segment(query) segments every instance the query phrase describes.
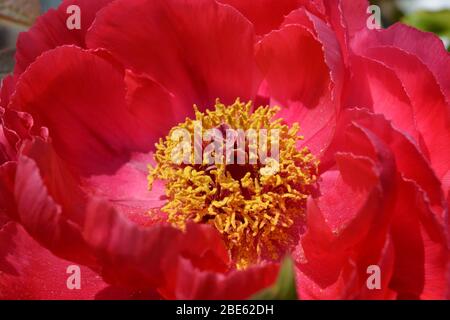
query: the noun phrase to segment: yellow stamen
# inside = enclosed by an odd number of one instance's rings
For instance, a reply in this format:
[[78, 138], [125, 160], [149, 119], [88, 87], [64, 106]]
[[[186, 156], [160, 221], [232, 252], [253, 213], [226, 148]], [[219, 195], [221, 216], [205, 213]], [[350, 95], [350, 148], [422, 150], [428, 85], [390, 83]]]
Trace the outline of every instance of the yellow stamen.
[[[297, 149], [297, 142], [303, 138], [298, 135], [299, 127], [297, 123], [289, 127], [279, 119], [273, 119], [280, 108], [274, 107], [260, 107], [251, 113], [252, 103], [243, 104], [238, 99], [232, 106], [226, 106], [217, 101], [213, 111], [200, 112], [195, 106], [195, 120], [188, 119], [171, 130], [168, 136], [157, 143], [155, 157], [157, 164], [155, 168], [149, 167], [148, 181], [150, 190], [155, 179], [165, 180], [168, 201], [162, 210], [167, 213], [169, 222], [180, 229], [184, 229], [187, 222], [208, 223], [217, 229], [222, 235], [237, 268], [243, 268], [263, 260], [277, 260], [283, 255], [286, 249], [294, 247], [297, 241], [295, 227], [304, 219], [306, 200], [311, 191], [311, 187], [316, 183], [318, 162], [307, 148]], [[270, 158], [265, 165], [261, 163], [249, 164], [248, 160], [258, 156], [248, 151], [246, 156], [247, 164], [243, 165], [222, 163], [211, 165], [206, 163], [194, 164], [194, 138], [191, 145], [190, 164], [173, 161], [180, 142], [171, 139], [174, 130], [185, 129], [194, 137], [194, 127], [199, 121], [202, 125], [203, 134], [208, 129], [221, 128], [225, 125], [230, 129], [256, 130], [265, 129], [269, 132], [274, 129], [279, 130], [279, 161]], [[269, 140], [269, 145], [275, 142]]]

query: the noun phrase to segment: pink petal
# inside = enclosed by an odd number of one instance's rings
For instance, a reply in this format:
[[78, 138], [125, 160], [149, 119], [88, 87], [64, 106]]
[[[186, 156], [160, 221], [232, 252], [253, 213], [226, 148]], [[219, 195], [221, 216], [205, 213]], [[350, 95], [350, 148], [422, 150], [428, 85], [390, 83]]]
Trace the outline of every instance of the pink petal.
[[[331, 149], [344, 182], [353, 186], [353, 192], [346, 192], [344, 188], [335, 182], [331, 184], [325, 180], [336, 175], [327, 171], [322, 175], [324, 182], [320, 185], [323, 195], [308, 205], [308, 231], [302, 239], [302, 247], [297, 258], [299, 270], [327, 292], [338, 296], [381, 298], [391, 296], [391, 291], [395, 291], [398, 298], [441, 297], [445, 295], [445, 285], [437, 285], [448, 282], [447, 236], [448, 232], [442, 213], [442, 194], [439, 182], [418, 150], [405, 136], [395, 129], [383, 117], [371, 115], [365, 111], [352, 110], [351, 123], [344, 120], [348, 114], [341, 117], [346, 126], [339, 126], [337, 138]], [[388, 272], [389, 278], [388, 286], [384, 286], [381, 295], [371, 295], [364, 287], [366, 266], [376, 264], [382, 257], [387, 235], [392, 243], [393, 255], [392, 272]], [[372, 184], [373, 188], [362, 211], [352, 205], [358, 204], [358, 194]], [[355, 161], [360, 157], [369, 157], [375, 166], [372, 175], [367, 176], [368, 171]], [[314, 296], [318, 291], [306, 283], [307, 294]], [[359, 156], [350, 157], [336, 151], [352, 152]], [[356, 267], [356, 275], [348, 267], [348, 263]], [[344, 286], [344, 282], [355, 281], [350, 287]], [[350, 199], [345, 199], [339, 207], [339, 200], [347, 195]], [[378, 177], [378, 183], [372, 177]]]
[[[383, 114], [389, 120], [395, 119], [396, 125], [401, 129], [409, 133], [414, 139], [418, 140], [418, 134], [415, 126], [414, 113], [412, 109], [410, 97], [406, 93], [401, 81], [393, 71], [384, 64], [361, 56], [357, 56], [352, 59], [352, 76], [351, 80], [347, 85], [349, 94], [348, 95], [346, 105], [353, 107], [367, 108], [375, 113]], [[357, 86], [359, 90], [351, 90]]]
[[[448, 102], [450, 98], [450, 76], [447, 71], [450, 67], [450, 63], [449, 54], [446, 50], [440, 38], [434, 34], [423, 32], [403, 24], [397, 23], [387, 29], [377, 32], [369, 33], [372, 38], [368, 38], [363, 43], [355, 42], [354, 46], [366, 46], [366, 48], [376, 46], [390, 46], [399, 48], [416, 57], [432, 72], [440, 86]], [[418, 42], [422, 45], [417, 45]]]
[[72, 273], [67, 273], [67, 268], [75, 263], [56, 257], [29, 236], [21, 226], [12, 222], [0, 230], [0, 288], [0, 299], [43, 299], [47, 300], [62, 299], [94, 299], [97, 293], [104, 289], [107, 285], [101, 278], [101, 277], [86, 267], [80, 266], [81, 284], [81, 290], [70, 290], [67, 286], [67, 280]]
[[[138, 224], [145, 225], [158, 220], [167, 220], [164, 213], [156, 214], [167, 201], [165, 193], [165, 184], [159, 180], [155, 181], [151, 191], [149, 190], [147, 177], [149, 173], [148, 165], [153, 163], [153, 153], [133, 153], [129, 161], [125, 163], [113, 173], [94, 175], [87, 177], [81, 179], [80, 183], [84, 192], [90, 197], [96, 197], [101, 198], [111, 203], [120, 213], [125, 215], [129, 219]], [[149, 212], [153, 212], [152, 216]]]

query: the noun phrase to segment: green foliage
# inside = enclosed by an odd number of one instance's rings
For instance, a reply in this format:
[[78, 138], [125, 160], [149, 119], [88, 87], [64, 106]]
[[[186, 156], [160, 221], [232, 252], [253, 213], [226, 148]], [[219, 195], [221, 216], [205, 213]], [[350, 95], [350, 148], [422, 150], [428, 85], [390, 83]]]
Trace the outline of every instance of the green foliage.
[[279, 274], [277, 280], [274, 285], [259, 292], [252, 297], [253, 300], [297, 300], [298, 298], [296, 287], [295, 274], [294, 263], [292, 259], [288, 257], [289, 258], [285, 258], [280, 268]]
[[439, 11], [420, 11], [414, 12], [406, 16], [401, 21], [409, 25], [424, 31], [432, 32], [440, 36], [440, 37], [444, 37], [450, 40], [450, 10], [443, 10]]
[[15, 50], [11, 49], [7, 49], [5, 50], [0, 50], [0, 80], [8, 74], [13, 71], [14, 65], [14, 58]]

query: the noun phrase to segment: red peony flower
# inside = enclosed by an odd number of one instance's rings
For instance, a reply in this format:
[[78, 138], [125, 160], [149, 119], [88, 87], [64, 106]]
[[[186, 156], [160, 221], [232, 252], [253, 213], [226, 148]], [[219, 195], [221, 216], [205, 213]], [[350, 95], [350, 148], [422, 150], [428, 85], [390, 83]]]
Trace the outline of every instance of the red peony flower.
[[[104, 298], [183, 299], [245, 299], [274, 284], [282, 258], [289, 254], [294, 259], [298, 296], [303, 299], [449, 299], [448, 205], [450, 198], [450, 107], [450, 58], [439, 38], [398, 23], [386, 30], [367, 29], [367, 1], [333, 0], [308, 1], [294, 0], [196, 0], [67, 0], [57, 9], [44, 14], [29, 31], [18, 37], [15, 73], [3, 80], [0, 92], [0, 299], [100, 299]], [[229, 129], [256, 130], [276, 129], [280, 132], [279, 157], [275, 169], [259, 160], [250, 164], [253, 154], [250, 148], [231, 150], [246, 159], [246, 164], [177, 162], [171, 157], [176, 147], [170, 137], [178, 128], [195, 136], [195, 122], [220, 135]], [[81, 265], [81, 290], [67, 289], [67, 266]], [[74, 4], [81, 8], [81, 30], [67, 29], [67, 7]], [[380, 268], [380, 284], [374, 289], [368, 285], [371, 267]], [[195, 143], [187, 149], [195, 152]]]

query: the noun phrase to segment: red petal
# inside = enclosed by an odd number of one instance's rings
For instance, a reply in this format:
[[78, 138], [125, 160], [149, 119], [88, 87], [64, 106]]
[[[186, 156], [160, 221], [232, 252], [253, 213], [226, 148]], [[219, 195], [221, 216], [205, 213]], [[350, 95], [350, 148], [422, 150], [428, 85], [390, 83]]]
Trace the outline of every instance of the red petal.
[[[329, 11], [333, 11], [337, 10], [340, 15], [340, 22], [332, 20], [333, 23], [337, 23], [334, 26], [338, 28], [343, 26], [346, 34], [349, 38], [348, 39], [352, 38], [356, 34], [360, 31], [367, 28], [367, 19], [369, 15], [367, 12], [367, 8], [369, 7], [369, 2], [366, 0], [324, 0], [326, 6]], [[334, 12], [329, 14], [334, 18]]]
[[173, 126], [185, 121], [186, 117], [194, 117], [194, 110], [191, 105], [187, 106], [180, 101], [175, 96], [153, 80], [143, 75], [138, 75], [127, 69], [125, 80], [127, 87], [127, 95], [126, 97], [130, 112], [140, 120], [146, 128], [148, 141], [154, 143], [158, 142], [161, 137], [165, 137]]
[[[52, 140], [55, 156], [45, 152], [41, 152], [42, 163], [56, 157], [59, 163], [62, 159], [70, 168], [71, 174], [78, 179], [74, 184], [82, 185], [83, 191], [90, 195], [102, 196], [115, 204], [135, 222], [147, 223], [144, 214], [151, 208], [159, 207], [162, 203], [163, 189], [155, 187], [152, 193], [148, 191], [147, 180], [148, 170], [146, 165], [152, 161], [152, 154], [147, 154], [164, 130], [168, 130], [174, 119], [163, 117], [164, 123], [156, 123], [160, 109], [165, 101], [168, 115], [174, 113], [170, 94], [153, 81], [146, 79], [144, 84], [133, 82], [131, 73], [124, 77], [123, 70], [104, 52], [91, 53], [72, 47], [60, 47], [43, 55], [24, 73], [19, 82], [14, 100], [9, 106], [31, 111], [36, 120], [36, 125], [48, 126]], [[73, 206], [70, 202], [74, 202], [80, 205], [84, 201], [74, 201], [73, 196], [70, 201], [57, 202], [65, 208]], [[57, 72], [49, 73], [47, 65], [50, 61], [58, 66]], [[51, 181], [65, 182], [52, 172], [48, 172]]]
[[343, 53], [344, 60], [348, 63], [348, 57], [350, 54], [350, 44], [353, 38], [360, 33], [366, 34], [367, 28], [367, 20], [368, 18], [367, 9], [370, 3], [366, 0], [323, 0], [326, 10], [328, 19], [330, 24], [335, 31]]
[[[349, 153], [337, 153], [336, 159], [341, 177], [332, 171], [323, 174], [324, 179], [332, 179], [321, 185], [321, 196], [314, 201], [308, 203], [307, 223], [308, 231], [303, 237], [297, 259], [297, 265], [301, 272], [307, 276], [323, 289], [327, 288], [339, 297], [350, 296], [356, 297], [363, 294], [362, 289], [367, 278], [366, 270], [369, 265], [376, 264], [382, 259], [386, 232], [390, 218], [389, 210], [392, 197], [392, 182], [394, 178], [394, 161], [386, 145], [371, 132], [363, 128], [354, 126], [348, 129], [345, 142], [349, 150], [353, 150], [357, 155]], [[382, 295], [388, 295], [388, 291], [383, 291]]]
[[256, 2], [251, 0], [219, 0], [219, 2], [231, 5], [241, 12], [241, 13], [253, 23], [256, 34], [261, 35], [265, 34], [275, 29], [278, 29], [286, 15], [290, 12], [298, 7], [300, 0], [260, 0]]
[[[415, 184], [400, 178], [397, 183], [396, 201], [393, 210], [393, 221], [391, 227], [391, 231], [395, 252], [394, 273], [389, 287], [398, 292], [398, 298], [413, 298], [418, 299], [421, 295], [425, 298], [443, 299], [447, 291], [448, 275], [447, 276], [448, 253], [446, 236], [447, 232], [437, 220], [426, 219], [424, 218], [434, 216], [426, 199]], [[430, 223], [434, 226], [430, 229]]]
[[286, 102], [290, 100], [302, 102], [307, 108], [313, 108], [318, 104], [319, 100], [328, 89], [329, 78], [327, 66], [325, 62], [323, 48], [313, 34], [301, 27], [296, 25], [285, 26], [281, 31], [275, 31], [264, 37], [258, 47], [257, 53], [258, 61], [269, 84], [270, 93], [278, 100], [282, 102]]
[[[111, 2], [113, 0], [65, 0], [57, 10], [51, 9], [37, 20], [36, 24], [28, 31], [20, 34], [17, 43], [17, 48], [15, 74], [22, 74], [32, 62], [43, 53], [59, 46], [72, 44], [81, 47], [85, 47], [85, 36], [87, 31], [93, 22], [98, 11]], [[76, 5], [80, 7], [81, 17], [81, 29], [70, 30], [65, 24], [70, 15], [66, 9], [71, 5]]]
[[288, 25], [279, 31], [275, 31], [265, 36], [258, 46], [257, 51], [257, 60], [263, 72], [268, 85], [268, 90], [273, 99], [272, 103], [279, 103], [284, 107], [280, 113], [280, 117], [291, 123], [300, 122], [301, 131], [305, 136], [304, 145], [308, 145], [312, 152], [317, 154], [327, 146], [334, 129], [334, 123], [336, 115], [336, 104], [332, 102], [333, 94], [330, 88], [330, 72], [326, 63], [322, 45], [312, 32], [299, 25]]
[[92, 202], [88, 209], [83, 233], [86, 240], [94, 250], [102, 267], [102, 273], [106, 280], [113, 284], [120, 284], [135, 288], [141, 289], [160, 286], [164, 281], [164, 271], [168, 264], [178, 252], [180, 233], [176, 229], [162, 225], [146, 228], [141, 228], [117, 214], [111, 206], [100, 202]]
[[177, 268], [177, 260], [183, 256], [191, 260], [196, 266], [210, 270], [223, 270], [224, 265], [227, 261], [225, 255], [225, 249], [220, 237], [214, 234], [215, 230], [203, 226], [193, 225], [187, 228], [186, 233], [164, 224], [157, 224], [147, 227], [139, 226], [123, 218], [107, 202], [93, 201], [88, 208], [85, 227], [83, 233], [85, 238], [94, 249], [102, 267], [104, 277], [111, 283], [138, 289], [144, 289], [162, 287], [170, 287], [174, 280], [173, 273]]
[[182, 251], [184, 256], [189, 258], [197, 269], [219, 272], [223, 272], [227, 271], [230, 261], [228, 250], [225, 247], [221, 236], [218, 232], [212, 231], [211, 226], [193, 223], [187, 225], [186, 233], [184, 234], [183, 241], [184, 242]]
[[8, 161], [16, 159], [15, 158], [15, 151], [8, 140], [7, 136], [8, 132], [6, 128], [1, 124], [1, 119], [0, 121], [0, 165]]
[[323, 48], [324, 56], [324, 60], [329, 69], [330, 77], [333, 84], [332, 88], [334, 97], [338, 97], [341, 95], [342, 85], [344, 78], [344, 63], [339, 46], [338, 40], [334, 31], [321, 19], [302, 8], [300, 8], [290, 13], [285, 19], [282, 26], [286, 26], [292, 24], [297, 24], [304, 27], [316, 36], [317, 41], [319, 41]]
[[[146, 175], [147, 177], [146, 157], [134, 157], [134, 162], [127, 163], [113, 175], [99, 176], [92, 176], [88, 178], [82, 178], [70, 171], [66, 164], [55, 152], [51, 145], [37, 139], [25, 145], [22, 151], [22, 156], [19, 160], [19, 168], [16, 180], [16, 197], [20, 212], [19, 220], [23, 223], [31, 234], [59, 255], [65, 257], [71, 253], [66, 251], [67, 242], [74, 241], [77, 251], [70, 257], [78, 261], [85, 255], [89, 255], [89, 250], [80, 238], [80, 231], [85, 222], [86, 206], [89, 197], [100, 196], [108, 200], [127, 218], [141, 225], [149, 225], [163, 217], [151, 217], [148, 213], [151, 208], [155, 207], [159, 208], [163, 202], [160, 198], [164, 191], [163, 186], [152, 192], [148, 191]], [[36, 198], [31, 196], [41, 194], [44, 186], [49, 198]], [[28, 170], [33, 171], [32, 176], [35, 176], [35, 180], [30, 179], [24, 184]], [[61, 230], [68, 227], [73, 229], [70, 234], [64, 234]], [[45, 207], [55, 206], [55, 210], [45, 212]], [[35, 207], [28, 208], [34, 202]], [[36, 213], [32, 211], [36, 208]]]
[[252, 267], [242, 271], [232, 271], [227, 274], [216, 273], [209, 271], [201, 271], [192, 266], [190, 262], [182, 258], [179, 264], [178, 274], [174, 275], [177, 279], [175, 293], [173, 298], [185, 300], [231, 300], [248, 299], [252, 295], [273, 284], [276, 279], [278, 270], [278, 266], [272, 264], [260, 266]]
[[448, 247], [439, 242], [431, 241], [429, 233], [422, 230], [422, 238], [425, 254], [425, 265], [424, 288], [420, 297], [422, 299], [448, 299], [448, 294], [450, 291], [450, 276], [448, 272], [450, 265], [448, 254]]
[[[14, 195], [14, 182], [16, 171], [16, 163], [11, 162], [7, 162], [0, 166], [0, 221], [5, 220], [4, 216], [7, 216], [11, 219], [17, 219], [17, 213], [15, 200]], [[0, 222], [0, 229], [2, 226]]]
[[[371, 299], [394, 299], [397, 294], [388, 287], [392, 274], [394, 258], [392, 242], [388, 239], [381, 254], [380, 260], [376, 263], [380, 268], [381, 286], [382, 290], [369, 290], [365, 282], [358, 279], [358, 275], [354, 264], [350, 263], [345, 265], [338, 278], [333, 284], [325, 288], [321, 288], [311, 279], [304, 274], [297, 268], [296, 280], [299, 295], [301, 300], [313, 300], [324, 299], [329, 300], [360, 299], [366, 300]], [[366, 278], [370, 275], [367, 273]]]
[[126, 65], [138, 73], [145, 73], [155, 79], [176, 95], [180, 97], [189, 108], [195, 103], [203, 107], [213, 105], [217, 97], [225, 103], [232, 103], [238, 97], [247, 100], [253, 97], [258, 83], [255, 79], [255, 65], [253, 55], [254, 34], [250, 23], [231, 7], [218, 4], [212, 0], [187, 1], [183, 0], [148, 1], [140, 0], [120, 0], [115, 2], [100, 13], [87, 36], [87, 43], [90, 48], [105, 48]]
[[[28, 68], [19, 81], [15, 95], [10, 104], [11, 108], [27, 111], [32, 115], [36, 122], [36, 126], [43, 126], [48, 127], [54, 145], [57, 152], [64, 160], [83, 174], [102, 173], [111, 173], [130, 158], [131, 151], [149, 151], [153, 146], [153, 141], [149, 140], [145, 126], [128, 110], [125, 98], [126, 93], [123, 71], [108, 60], [74, 47], [61, 47], [44, 54]], [[52, 72], [47, 68], [50, 63], [53, 67]]]
[[[15, 180], [15, 198], [17, 206], [17, 211], [20, 222], [32, 236], [47, 248], [62, 257], [75, 261], [87, 264], [92, 264], [93, 262], [85, 243], [81, 237], [79, 227], [76, 223], [79, 203], [75, 201], [71, 204], [73, 211], [62, 211], [61, 207], [50, 195], [47, 187], [44, 183], [36, 162], [29, 158], [22, 156], [18, 162]], [[63, 193], [71, 190], [59, 189], [60, 194], [56, 193], [57, 198], [62, 198]]]

